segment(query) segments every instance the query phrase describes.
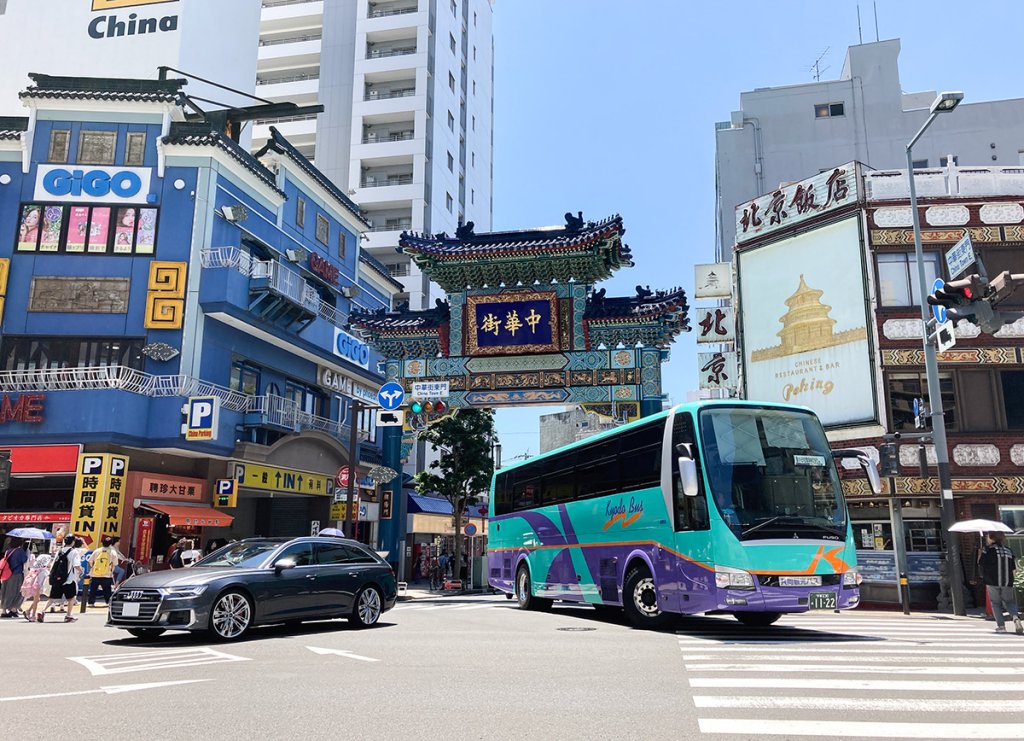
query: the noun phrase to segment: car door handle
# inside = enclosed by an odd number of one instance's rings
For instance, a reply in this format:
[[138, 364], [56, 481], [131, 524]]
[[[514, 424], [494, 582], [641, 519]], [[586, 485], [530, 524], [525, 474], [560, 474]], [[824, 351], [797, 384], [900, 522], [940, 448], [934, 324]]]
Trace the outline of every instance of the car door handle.
[[304, 578], [311, 579], [315, 579], [317, 578], [316, 574], [309, 574]]

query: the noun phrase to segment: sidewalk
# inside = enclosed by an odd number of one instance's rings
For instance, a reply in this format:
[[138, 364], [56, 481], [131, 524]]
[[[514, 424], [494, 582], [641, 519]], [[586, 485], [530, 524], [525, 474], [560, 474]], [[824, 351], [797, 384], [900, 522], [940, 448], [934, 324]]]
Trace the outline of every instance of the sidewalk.
[[407, 588], [404, 593], [400, 589], [399, 596], [399, 601], [407, 601], [421, 599], [434, 599], [448, 597], [458, 597], [470, 595], [477, 595], [489, 593], [487, 588], [456, 589], [444, 590], [431, 590], [428, 583], [424, 581], [418, 581], [413, 583], [409, 583]]

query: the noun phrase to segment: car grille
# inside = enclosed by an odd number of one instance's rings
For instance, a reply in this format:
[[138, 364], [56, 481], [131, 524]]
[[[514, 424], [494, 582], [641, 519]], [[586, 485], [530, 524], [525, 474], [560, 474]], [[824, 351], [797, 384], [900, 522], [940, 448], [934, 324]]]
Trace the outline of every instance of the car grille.
[[[157, 589], [130, 589], [118, 591], [113, 597], [110, 610], [112, 619], [127, 622], [152, 622], [155, 617], [162, 597]], [[139, 616], [123, 617], [123, 610], [125, 602], [140, 603]]]

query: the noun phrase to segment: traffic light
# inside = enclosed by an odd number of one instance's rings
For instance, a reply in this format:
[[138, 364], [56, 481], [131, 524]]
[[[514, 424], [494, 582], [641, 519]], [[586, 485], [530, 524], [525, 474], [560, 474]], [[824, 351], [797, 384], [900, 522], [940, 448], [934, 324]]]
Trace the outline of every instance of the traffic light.
[[411, 414], [416, 415], [421, 414], [424, 410], [424, 406], [422, 402], [418, 400], [412, 400], [410, 403], [410, 410]]
[[927, 301], [929, 305], [944, 307], [950, 320], [956, 325], [959, 321], [972, 317], [981, 310], [981, 304], [985, 298], [988, 289], [987, 282], [978, 273], [959, 280], [946, 282], [937, 288], [928, 296]]
[[407, 419], [409, 427], [414, 430], [422, 430], [427, 426], [447, 416], [453, 412], [447, 403], [439, 399], [412, 399], [409, 403], [409, 414]]
[[996, 306], [1005, 300], [1011, 297], [1018, 287], [1024, 284], [1024, 274], [1013, 274], [1008, 271], [1004, 271], [990, 281], [990, 295], [989, 300], [992, 306]]
[[880, 463], [880, 471], [883, 476], [895, 476], [899, 474], [898, 446], [894, 443], [884, 443], [879, 447]]

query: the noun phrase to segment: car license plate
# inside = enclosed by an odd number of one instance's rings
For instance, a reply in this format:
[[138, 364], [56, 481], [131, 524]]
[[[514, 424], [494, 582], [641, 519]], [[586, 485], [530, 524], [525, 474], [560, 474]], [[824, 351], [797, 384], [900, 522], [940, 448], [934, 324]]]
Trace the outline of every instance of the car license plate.
[[834, 610], [837, 606], [837, 596], [835, 592], [812, 592], [809, 596], [809, 610]]
[[814, 575], [812, 576], [781, 576], [779, 582], [781, 587], [806, 587], [821, 586], [821, 575]]
[[140, 603], [125, 602], [122, 605], [121, 617], [138, 617], [140, 613]]

